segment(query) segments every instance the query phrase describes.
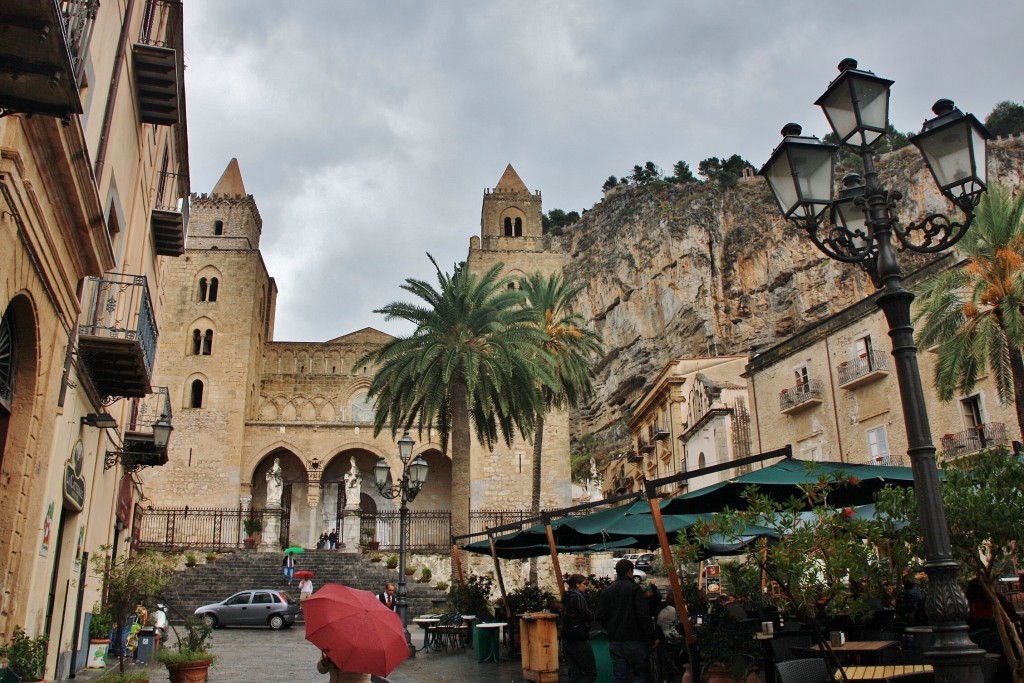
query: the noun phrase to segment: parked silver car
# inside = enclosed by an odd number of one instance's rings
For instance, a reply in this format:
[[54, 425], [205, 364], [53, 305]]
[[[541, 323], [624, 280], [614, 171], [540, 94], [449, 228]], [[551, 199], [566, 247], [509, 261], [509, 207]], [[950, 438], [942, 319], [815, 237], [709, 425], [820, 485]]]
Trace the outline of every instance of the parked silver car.
[[253, 589], [239, 592], [220, 602], [202, 606], [195, 610], [194, 614], [202, 619], [207, 626], [214, 628], [225, 626], [268, 626], [276, 630], [292, 626], [299, 610], [299, 603], [290, 601], [284, 593], [273, 589]]

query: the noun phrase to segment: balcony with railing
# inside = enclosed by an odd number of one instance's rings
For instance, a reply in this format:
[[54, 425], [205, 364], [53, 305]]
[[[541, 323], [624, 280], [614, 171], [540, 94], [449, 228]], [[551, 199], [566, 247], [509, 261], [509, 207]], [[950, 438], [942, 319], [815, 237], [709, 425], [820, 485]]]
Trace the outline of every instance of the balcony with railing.
[[163, 256], [178, 257], [184, 253], [185, 239], [188, 218], [187, 179], [184, 174], [163, 172], [159, 175], [154, 203], [151, 213], [151, 227], [156, 253]]
[[0, 113], [11, 112], [56, 116], [66, 120], [73, 114], [82, 114], [79, 84], [99, 0], [5, 0], [0, 7]]
[[1009, 442], [1005, 423], [990, 422], [957, 433], [945, 434], [940, 441], [944, 459], [953, 459], [973, 454], [985, 449], [997, 446], [1008, 446]]
[[838, 368], [838, 380], [841, 388], [850, 390], [873, 382], [885, 377], [889, 374], [889, 357], [885, 354], [870, 348], [867, 353], [861, 354], [857, 357], [841, 363]]
[[146, 0], [139, 40], [132, 47], [135, 83], [138, 96], [141, 122], [159, 125], [173, 125], [179, 122], [182, 84], [183, 80], [183, 64], [179, 54], [181, 46], [182, 25], [181, 0]]
[[152, 392], [150, 383], [158, 336], [147, 280], [144, 276], [111, 273], [104, 276], [87, 278], [84, 286], [82, 311], [79, 324], [78, 341], [79, 356], [94, 387], [101, 397], [143, 398]]
[[784, 414], [795, 414], [819, 405], [823, 402], [823, 394], [820, 381], [814, 379], [810, 380], [782, 390], [779, 395], [780, 405], [780, 412]]
[[[153, 392], [145, 396], [131, 399], [129, 420], [124, 432], [121, 450], [107, 451], [105, 467], [110, 468], [118, 459], [126, 471], [135, 471], [144, 467], [157, 467], [168, 463], [168, 449], [167, 445], [172, 421], [172, 410], [167, 387], [154, 387]], [[164, 434], [157, 434], [163, 428]]]
[[649, 427], [649, 441], [661, 441], [669, 438], [669, 430], [664, 425], [658, 424], [654, 424]]
[[638, 452], [644, 454], [653, 452], [656, 448], [656, 444], [652, 441], [646, 439], [642, 437], [639, 437], [637, 443], [638, 448]]
[[888, 455], [869, 456], [857, 464], [883, 466], [887, 466], [900, 467], [909, 466], [909, 458], [901, 454], [886, 454]]

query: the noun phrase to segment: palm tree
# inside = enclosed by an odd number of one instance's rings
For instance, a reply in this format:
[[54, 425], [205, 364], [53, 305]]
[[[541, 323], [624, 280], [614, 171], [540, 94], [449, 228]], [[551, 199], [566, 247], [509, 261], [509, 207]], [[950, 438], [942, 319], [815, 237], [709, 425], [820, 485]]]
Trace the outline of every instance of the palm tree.
[[553, 409], [576, 408], [591, 397], [593, 389], [590, 371], [593, 358], [602, 351], [600, 335], [583, 327], [584, 319], [570, 308], [583, 287], [571, 285], [557, 273], [546, 277], [538, 272], [520, 280], [526, 306], [533, 310], [542, 334], [541, 347], [552, 366], [555, 384], [539, 385], [543, 405], [534, 418], [531, 510], [536, 514], [540, 509], [542, 458], [545, 413]]
[[958, 391], [968, 395], [987, 366], [995, 380], [999, 398], [1004, 404], [1015, 403], [1019, 431], [1024, 435], [1024, 360], [1021, 355], [1024, 334], [1024, 192], [1015, 196], [1006, 185], [992, 185], [976, 209], [973, 225], [959, 244], [959, 249], [969, 260], [966, 265], [943, 272], [923, 282], [918, 291], [918, 308], [914, 321], [923, 323], [917, 334], [917, 343], [926, 348], [938, 344], [935, 383], [941, 400], [950, 401]]
[[393, 435], [416, 426], [421, 434], [437, 432], [443, 452], [452, 444], [452, 533], [459, 536], [469, 531], [469, 513], [471, 429], [479, 442], [491, 450], [499, 436], [509, 445], [517, 431], [527, 438], [532, 435], [534, 418], [542, 404], [537, 384], [553, 381], [549, 366], [537, 352], [540, 333], [530, 309], [522, 307], [523, 294], [510, 286], [511, 279], [499, 277], [504, 265], [498, 264], [479, 277], [460, 263], [451, 275], [443, 273], [432, 256], [428, 255], [437, 272], [438, 288], [420, 280], [408, 278], [401, 288], [420, 299], [421, 303], [393, 302], [376, 311], [390, 320], [401, 319], [415, 324], [414, 333], [397, 338], [359, 360], [357, 366], [372, 362], [377, 368], [367, 395], [375, 400], [375, 436], [387, 426]]
[[[569, 285], [558, 273], [546, 277], [538, 272], [520, 280], [520, 286], [526, 298], [525, 305], [532, 310], [542, 333], [541, 350], [552, 367], [556, 383], [538, 386], [544, 403], [534, 417], [535, 432], [533, 442], [531, 510], [535, 517], [540, 510], [543, 441], [546, 412], [555, 409], [575, 408], [590, 397], [593, 389], [590, 373], [592, 358], [601, 351], [601, 340], [599, 335], [583, 328], [583, 318], [571, 310], [572, 304], [583, 287]], [[537, 563], [535, 558], [530, 561], [529, 582], [537, 584]]]

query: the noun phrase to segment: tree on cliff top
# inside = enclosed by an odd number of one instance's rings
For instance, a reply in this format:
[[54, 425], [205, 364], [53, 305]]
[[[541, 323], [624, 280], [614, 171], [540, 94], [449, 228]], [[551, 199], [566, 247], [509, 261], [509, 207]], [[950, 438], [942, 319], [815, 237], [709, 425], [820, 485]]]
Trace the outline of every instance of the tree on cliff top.
[[985, 126], [993, 135], [1002, 136], [1024, 132], [1024, 106], [1010, 101], [998, 102], [985, 120]]
[[714, 181], [726, 187], [733, 187], [743, 175], [745, 169], [755, 170], [753, 165], [738, 154], [733, 154], [729, 159], [713, 157], [702, 160], [698, 165], [698, 174], [708, 181]]

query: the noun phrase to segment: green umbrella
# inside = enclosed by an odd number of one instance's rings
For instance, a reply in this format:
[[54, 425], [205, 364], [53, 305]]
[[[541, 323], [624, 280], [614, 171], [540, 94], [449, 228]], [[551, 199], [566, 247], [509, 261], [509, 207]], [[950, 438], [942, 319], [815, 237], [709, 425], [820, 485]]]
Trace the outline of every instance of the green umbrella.
[[743, 495], [749, 486], [757, 486], [759, 492], [781, 501], [801, 494], [799, 486], [817, 482], [821, 477], [840, 473], [858, 479], [856, 484], [841, 484], [829, 494], [829, 505], [839, 507], [872, 503], [875, 494], [886, 485], [913, 486], [913, 473], [911, 467], [903, 467], [824, 461], [806, 461], [794, 458], [787, 458], [772, 465], [661, 502], [662, 512], [672, 514], [687, 514], [716, 512], [726, 509], [744, 509], [746, 505]]
[[295, 546], [287, 548], [284, 552], [287, 554], [297, 554], [304, 553], [304, 548]]

